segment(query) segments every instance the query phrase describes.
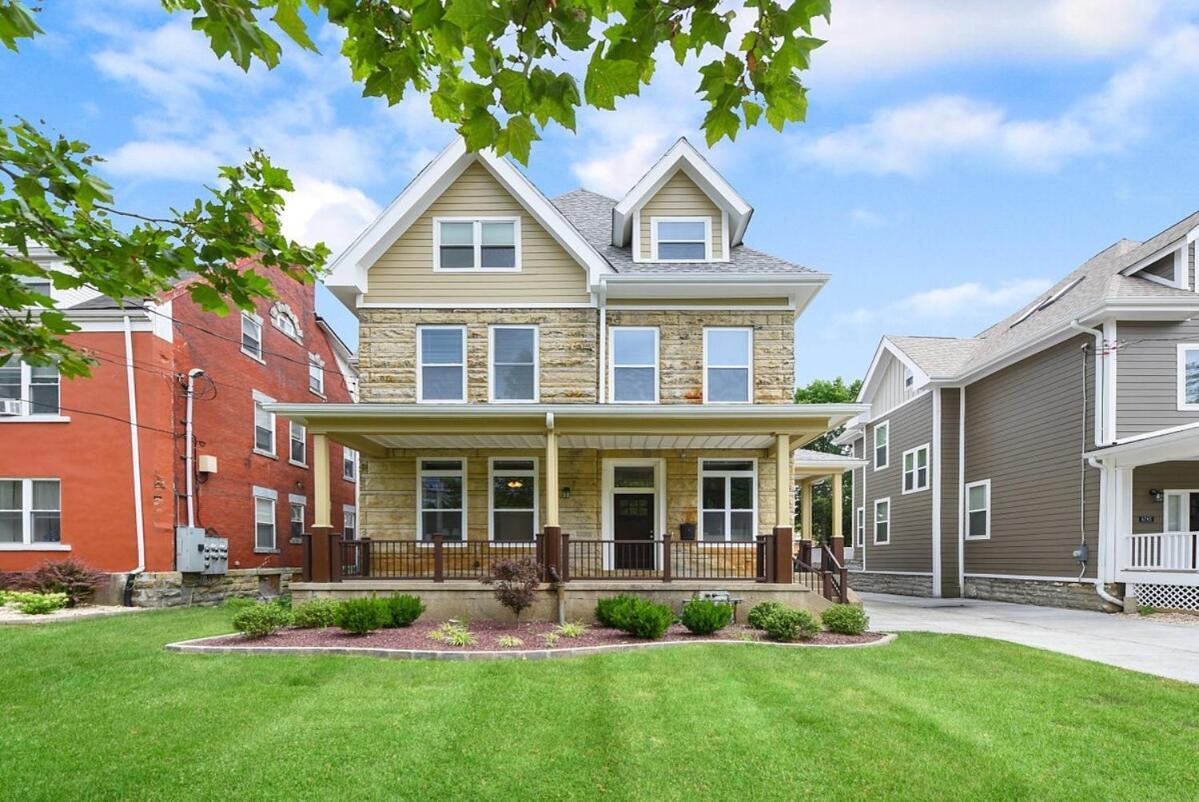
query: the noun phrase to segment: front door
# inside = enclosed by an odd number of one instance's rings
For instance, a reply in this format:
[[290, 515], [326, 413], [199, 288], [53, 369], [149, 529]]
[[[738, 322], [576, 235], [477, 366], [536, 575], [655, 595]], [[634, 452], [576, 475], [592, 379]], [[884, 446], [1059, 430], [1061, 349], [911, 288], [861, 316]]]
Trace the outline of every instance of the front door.
[[655, 564], [654, 550], [655, 493], [618, 493], [613, 496], [613, 526], [615, 557], [613, 566], [617, 569], [653, 569]]

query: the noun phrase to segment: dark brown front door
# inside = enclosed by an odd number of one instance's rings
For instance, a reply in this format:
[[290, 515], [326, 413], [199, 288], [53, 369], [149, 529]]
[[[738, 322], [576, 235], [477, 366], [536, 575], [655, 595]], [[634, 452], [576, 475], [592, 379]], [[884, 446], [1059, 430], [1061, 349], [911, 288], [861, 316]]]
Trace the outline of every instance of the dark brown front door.
[[654, 543], [655, 497], [653, 493], [619, 493], [614, 495], [614, 521], [615, 569], [652, 569], [654, 565]]

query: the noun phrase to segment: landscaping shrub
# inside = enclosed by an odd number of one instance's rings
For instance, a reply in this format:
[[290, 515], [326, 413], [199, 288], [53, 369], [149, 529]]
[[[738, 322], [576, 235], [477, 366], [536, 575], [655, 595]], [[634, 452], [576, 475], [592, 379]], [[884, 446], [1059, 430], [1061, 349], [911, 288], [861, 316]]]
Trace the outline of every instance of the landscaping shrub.
[[798, 640], [809, 640], [815, 637], [820, 631], [819, 625], [814, 617], [806, 611], [783, 608], [766, 617], [764, 629], [770, 639], [783, 642], [792, 642]]
[[335, 626], [338, 602], [331, 599], [314, 599], [295, 606], [293, 610], [293, 626], [304, 629], [323, 629]]
[[502, 648], [519, 648], [524, 645], [524, 641], [517, 636], [507, 635], [501, 635], [498, 639], [498, 645]]
[[708, 635], [725, 628], [732, 622], [733, 614], [733, 607], [729, 604], [707, 599], [693, 598], [684, 603], [681, 619], [682, 624], [692, 633], [700, 635]]
[[463, 647], [474, 645], [476, 641], [475, 635], [461, 622], [451, 620], [429, 633], [428, 638], [449, 645]]
[[602, 598], [597, 601], [595, 612], [596, 619], [603, 626], [622, 630], [621, 623], [623, 614], [631, 602], [639, 601], [638, 597], [622, 594], [615, 596]]
[[536, 593], [541, 577], [540, 568], [533, 557], [521, 557], [519, 558], [499, 561], [493, 566], [492, 573], [484, 582], [495, 586], [494, 596], [501, 604], [514, 612], [518, 620], [522, 611], [532, 605], [536, 598]]
[[46, 562], [22, 579], [24, 589], [44, 594], [53, 593], [61, 593], [66, 595], [68, 599], [67, 606], [73, 607], [89, 600], [105, 581], [104, 575], [89, 568], [77, 560], [68, 559], [56, 562]]
[[567, 638], [578, 638], [584, 635], [588, 631], [589, 627], [585, 622], [566, 622], [556, 627], [554, 631], [557, 635]]
[[10, 601], [15, 603], [18, 610], [28, 615], [42, 615], [52, 613], [69, 605], [69, 597], [64, 593], [13, 592], [7, 594]]
[[290, 611], [279, 605], [272, 603], [262, 603], [242, 608], [233, 616], [232, 623], [235, 629], [248, 637], [259, 638], [273, 634], [280, 629], [290, 625], [292, 618]]
[[766, 620], [775, 613], [786, 609], [785, 605], [778, 602], [761, 602], [753, 607], [748, 614], [748, 623], [753, 629], [766, 630]]
[[661, 639], [675, 619], [674, 613], [669, 605], [657, 604], [641, 598], [634, 598], [619, 610], [618, 617], [618, 628], [638, 638]]
[[346, 599], [338, 604], [335, 621], [337, 626], [347, 632], [354, 634], [366, 634], [388, 625], [391, 620], [391, 611], [387, 600], [372, 597]]
[[862, 607], [846, 604], [836, 604], [822, 613], [821, 618], [825, 628], [834, 633], [850, 635], [859, 635], [866, 631], [869, 624], [869, 619]]
[[386, 626], [395, 628], [408, 627], [422, 615], [426, 608], [418, 597], [406, 594], [396, 594], [385, 599], [389, 612], [389, 622]]

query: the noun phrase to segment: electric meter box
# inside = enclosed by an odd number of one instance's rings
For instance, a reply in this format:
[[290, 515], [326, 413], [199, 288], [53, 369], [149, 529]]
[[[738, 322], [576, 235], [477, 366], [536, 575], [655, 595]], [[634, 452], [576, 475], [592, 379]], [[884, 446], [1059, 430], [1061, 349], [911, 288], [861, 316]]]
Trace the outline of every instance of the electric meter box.
[[224, 575], [228, 569], [228, 542], [227, 538], [210, 537], [202, 527], [176, 527], [176, 569], [181, 572], [214, 575]]

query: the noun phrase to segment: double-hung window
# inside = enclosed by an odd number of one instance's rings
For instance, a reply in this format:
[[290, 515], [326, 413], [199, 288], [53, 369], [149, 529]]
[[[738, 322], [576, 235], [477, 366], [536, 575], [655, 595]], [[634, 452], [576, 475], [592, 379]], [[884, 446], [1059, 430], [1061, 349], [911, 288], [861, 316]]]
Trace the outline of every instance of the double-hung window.
[[611, 331], [611, 368], [610, 394], [612, 402], [645, 403], [656, 403], [658, 399], [659, 332], [657, 328], [643, 327], [613, 327]]
[[756, 528], [756, 463], [752, 460], [726, 460], [704, 459], [700, 461], [701, 541], [734, 541], [749, 542], [754, 540]]
[[888, 544], [890, 539], [890, 498], [879, 499], [874, 502], [874, 536], [873, 541], [875, 545], [881, 545]]
[[419, 461], [418, 484], [420, 493], [418, 525], [420, 540], [431, 541], [435, 535], [442, 535], [446, 541], [461, 541], [465, 539], [465, 465], [462, 459], [423, 459]]
[[264, 408], [266, 404], [274, 403], [273, 399], [255, 390], [253, 394], [254, 412], [254, 442], [253, 451], [264, 456], [275, 457], [276, 453], [275, 449], [276, 419], [275, 415]]
[[263, 361], [262, 318], [253, 313], [243, 311], [241, 315], [241, 348], [242, 352], [259, 361]]
[[533, 542], [538, 528], [538, 481], [536, 460], [529, 458], [493, 458], [490, 463], [491, 473], [491, 539], [495, 541], [516, 542]]
[[749, 328], [704, 328], [704, 398], [706, 402], [721, 403], [749, 403], [752, 399], [753, 330]]
[[685, 218], [663, 218], [655, 217], [651, 219], [652, 252], [656, 261], [708, 261], [711, 257], [711, 218], [705, 217]]
[[904, 452], [903, 457], [902, 491], [906, 494], [927, 490], [929, 486], [929, 445], [926, 444]]
[[990, 517], [991, 503], [991, 484], [989, 479], [966, 484], [964, 491], [965, 497], [966, 529], [965, 538], [970, 539], [989, 539], [991, 532], [991, 521]]
[[1199, 411], [1199, 343], [1192, 344], [1178, 344], [1177, 349], [1177, 406], [1179, 411]]
[[466, 398], [466, 329], [462, 326], [419, 326], [418, 331], [418, 371], [417, 380], [418, 402], [464, 402]]
[[343, 479], [351, 482], [356, 480], [357, 472], [357, 452], [349, 448], [343, 448]]
[[289, 534], [290, 540], [294, 543], [302, 542], [302, 538], [304, 530], [307, 501], [306, 496], [295, 494], [289, 494], [289, 508], [290, 512], [289, 523]]
[[276, 508], [277, 494], [275, 490], [254, 486], [253, 491], [255, 530], [255, 551], [277, 551], [276, 526]]
[[61, 542], [61, 508], [60, 483], [58, 479], [2, 478], [0, 482], [0, 544], [24, 544], [29, 545]]
[[343, 538], [347, 540], [356, 540], [358, 532], [356, 507], [350, 505], [343, 505]]
[[293, 421], [290, 422], [289, 437], [289, 462], [302, 467], [307, 467], [306, 458], [306, 427], [302, 424]]
[[865, 540], [864, 536], [865, 530], [865, 507], [858, 507], [855, 512], [855, 546], [861, 547], [864, 546]]
[[309, 356], [309, 388], [312, 393], [319, 396], [324, 397], [325, 393], [325, 376], [324, 363], [319, 355], [310, 353]]
[[535, 402], [539, 399], [538, 340], [538, 327], [530, 325], [520, 326], [493, 326], [490, 330], [490, 374], [491, 400], [495, 402]]
[[876, 425], [874, 432], [874, 455], [873, 464], [874, 470], [881, 470], [887, 468], [889, 464], [889, 422], [883, 422]]
[[60, 377], [57, 365], [33, 366], [13, 356], [8, 362], [0, 367], [0, 400], [7, 399], [11, 402], [0, 409], [1, 413], [23, 415], [58, 415], [60, 411]]
[[446, 271], [483, 270], [492, 271], [511, 271], [520, 269], [520, 227], [518, 218], [510, 217], [494, 218], [435, 218], [434, 223], [434, 270]]

